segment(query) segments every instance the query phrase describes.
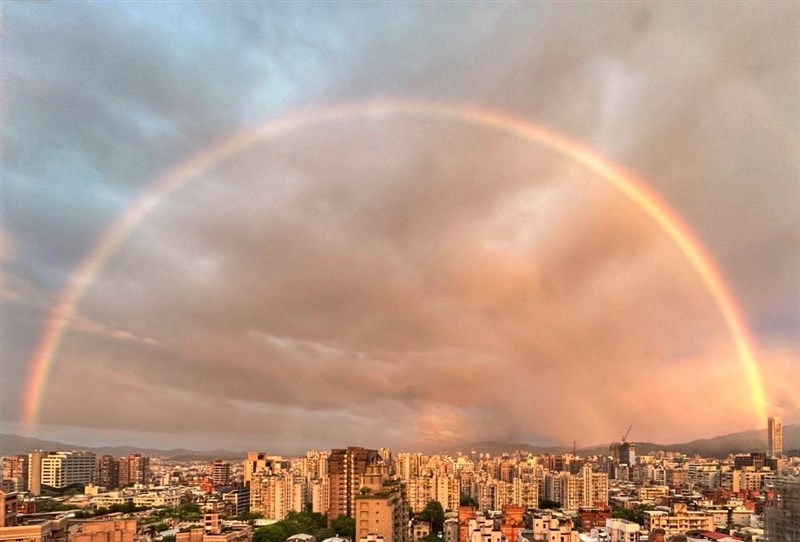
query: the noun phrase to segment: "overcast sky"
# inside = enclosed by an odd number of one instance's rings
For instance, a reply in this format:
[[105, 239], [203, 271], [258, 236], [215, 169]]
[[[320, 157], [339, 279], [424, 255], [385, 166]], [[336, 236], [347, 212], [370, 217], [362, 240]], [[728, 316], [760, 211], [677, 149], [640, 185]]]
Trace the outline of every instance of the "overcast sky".
[[753, 336], [771, 413], [800, 423], [800, 5], [796, 3], [336, 3], [2, 3], [2, 286], [0, 399], [2, 430], [70, 442], [291, 452], [348, 445], [418, 449], [482, 440], [587, 446], [616, 440], [633, 423], [630, 439], [669, 443], [766, 426], [754, 414], [751, 387], [719, 308], [691, 264], [653, 220], [606, 181], [544, 145], [489, 126], [404, 112], [315, 121], [258, 140], [194, 175], [142, 218], [115, 249], [84, 293], [55, 356], [35, 427], [21, 425], [23, 395], [32, 355], [71, 276], [118, 218], [167, 171], [243, 132], [304, 111], [381, 99], [388, 103], [422, 100], [484, 108], [550, 129], [634, 173], [685, 222], [717, 265]]

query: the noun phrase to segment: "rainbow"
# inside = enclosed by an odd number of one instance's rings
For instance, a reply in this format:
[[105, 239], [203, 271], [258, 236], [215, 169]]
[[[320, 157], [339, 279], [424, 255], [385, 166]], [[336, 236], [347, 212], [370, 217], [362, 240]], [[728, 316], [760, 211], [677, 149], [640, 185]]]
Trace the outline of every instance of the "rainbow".
[[117, 247], [146, 215], [164, 198], [221, 160], [229, 157], [262, 139], [275, 137], [292, 131], [355, 118], [377, 119], [396, 116], [413, 115], [464, 123], [505, 131], [530, 142], [542, 145], [596, 174], [614, 187], [643, 211], [668, 235], [696, 272], [713, 298], [733, 339], [751, 389], [753, 405], [759, 423], [766, 418], [766, 399], [761, 377], [754, 355], [754, 349], [743, 317], [713, 261], [689, 229], [673, 211], [645, 184], [589, 149], [545, 128], [502, 113], [473, 106], [436, 103], [421, 101], [376, 100], [370, 102], [311, 109], [267, 123], [259, 128], [241, 133], [208, 150], [202, 152], [158, 178], [110, 228], [77, 268], [55, 304], [41, 339], [33, 354], [23, 399], [23, 423], [30, 429], [37, 423], [40, 404], [50, 370], [61, 340], [84, 293]]

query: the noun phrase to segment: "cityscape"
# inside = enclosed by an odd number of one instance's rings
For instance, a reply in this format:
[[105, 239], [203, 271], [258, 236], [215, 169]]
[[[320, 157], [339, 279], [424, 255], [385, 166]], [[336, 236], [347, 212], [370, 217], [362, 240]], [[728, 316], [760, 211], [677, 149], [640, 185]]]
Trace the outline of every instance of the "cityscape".
[[36, 2], [0, 0], [0, 542], [800, 542], [800, 3], [775, 0], [465, 2], [162, 0]]
[[0, 528], [1, 542], [284, 542], [358, 541], [369, 542], [624, 542], [797, 540], [800, 535], [800, 448], [785, 454], [782, 419], [769, 417], [766, 450], [716, 459], [674, 452], [637, 454], [636, 443], [628, 440], [629, 430], [603, 454], [583, 457], [573, 453], [536, 455], [518, 451], [495, 456], [474, 451], [456, 456], [353, 447], [308, 452], [297, 458], [250, 451], [241, 461], [161, 458], [134, 453], [122, 458], [85, 451], [40, 451], [3, 457]]

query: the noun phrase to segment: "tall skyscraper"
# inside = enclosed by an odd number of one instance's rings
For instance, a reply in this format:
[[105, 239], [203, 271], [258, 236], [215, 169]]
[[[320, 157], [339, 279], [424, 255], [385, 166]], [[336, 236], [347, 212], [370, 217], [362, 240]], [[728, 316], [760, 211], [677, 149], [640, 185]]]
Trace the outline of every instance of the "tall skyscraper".
[[782, 422], [780, 417], [768, 417], [768, 428], [767, 432], [768, 444], [768, 457], [782, 457], [783, 447]]

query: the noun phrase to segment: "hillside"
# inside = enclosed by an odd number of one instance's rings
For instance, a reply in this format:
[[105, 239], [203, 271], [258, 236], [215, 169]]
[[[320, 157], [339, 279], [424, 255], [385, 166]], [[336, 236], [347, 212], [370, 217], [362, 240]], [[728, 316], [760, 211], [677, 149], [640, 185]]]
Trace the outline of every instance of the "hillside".
[[[87, 450], [99, 455], [110, 455], [118, 457], [136, 453], [154, 457], [167, 458], [178, 460], [209, 460], [218, 459], [237, 460], [245, 457], [246, 452], [225, 450], [197, 451], [180, 448], [170, 450], [129, 446], [105, 447], [87, 447], [79, 444], [49, 441], [10, 434], [0, 434], [0, 456], [30, 453], [35, 450]], [[766, 429], [740, 432], [682, 443], [670, 444], [659, 444], [647, 442], [636, 442], [637, 454], [644, 455], [654, 451], [674, 451], [692, 455], [696, 454], [708, 457], [724, 457], [731, 453], [747, 453], [755, 451], [766, 451]], [[569, 446], [539, 446], [491, 441], [481, 441], [429, 450], [432, 453], [442, 453], [454, 455], [458, 452], [468, 454], [473, 451], [480, 453], [488, 453], [493, 456], [519, 451], [536, 454], [560, 454], [570, 452], [573, 448]], [[784, 425], [784, 449], [786, 453], [800, 449], [800, 424]], [[610, 445], [605, 444], [577, 449], [579, 455], [608, 455]]]

